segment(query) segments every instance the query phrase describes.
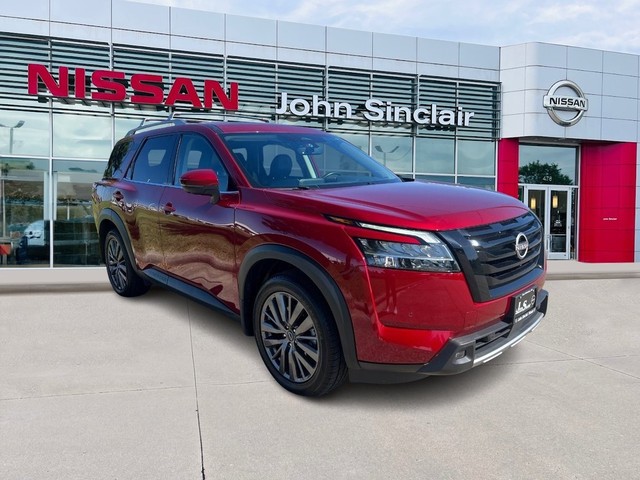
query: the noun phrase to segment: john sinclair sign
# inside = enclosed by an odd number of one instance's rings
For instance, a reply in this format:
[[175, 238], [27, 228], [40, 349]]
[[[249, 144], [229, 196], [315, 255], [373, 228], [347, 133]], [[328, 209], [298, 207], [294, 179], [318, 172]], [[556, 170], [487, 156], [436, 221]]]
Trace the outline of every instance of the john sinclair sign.
[[[28, 94], [41, 97], [64, 98], [112, 103], [127, 102], [144, 105], [163, 105], [168, 107], [183, 106], [187, 108], [210, 110], [219, 108], [229, 111], [239, 111], [239, 83], [231, 82], [226, 90], [219, 81], [206, 79], [201, 84], [202, 97], [198, 92], [193, 80], [187, 77], [177, 77], [168, 86], [161, 74], [137, 73], [127, 76], [126, 72], [110, 70], [97, 70], [89, 74], [85, 68], [58, 67], [57, 76], [43, 64], [28, 64]], [[375, 98], [367, 99], [363, 105], [354, 105], [348, 102], [329, 102], [314, 94], [311, 101], [301, 98], [290, 98], [288, 92], [281, 92], [275, 113], [282, 116], [307, 117], [339, 119], [357, 119], [373, 122], [409, 123], [441, 127], [467, 127], [476, 113], [462, 109], [461, 105], [454, 109], [441, 107], [435, 103], [414, 108]]]

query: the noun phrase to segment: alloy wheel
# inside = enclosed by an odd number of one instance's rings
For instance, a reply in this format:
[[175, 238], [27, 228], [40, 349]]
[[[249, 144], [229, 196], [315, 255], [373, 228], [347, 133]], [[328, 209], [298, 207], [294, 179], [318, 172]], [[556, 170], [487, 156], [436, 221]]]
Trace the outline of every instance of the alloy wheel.
[[108, 273], [118, 291], [124, 291], [127, 286], [127, 269], [125, 253], [119, 241], [115, 237], [111, 237], [108, 242], [106, 259]]
[[286, 292], [279, 291], [270, 295], [264, 303], [260, 315], [260, 332], [266, 352], [271, 363], [285, 379], [295, 383], [302, 383], [308, 381], [314, 374], [318, 367], [320, 352], [315, 321], [303, 304], [294, 296]]

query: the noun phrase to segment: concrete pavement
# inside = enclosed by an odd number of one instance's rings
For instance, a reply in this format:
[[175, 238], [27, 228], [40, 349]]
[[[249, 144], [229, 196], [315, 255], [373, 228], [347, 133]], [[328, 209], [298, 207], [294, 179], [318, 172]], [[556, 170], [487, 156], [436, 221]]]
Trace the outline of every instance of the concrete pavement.
[[[27, 290], [31, 291], [38, 290], [48, 291], [89, 290], [110, 289], [105, 267], [89, 267], [85, 268], [57, 268], [53, 269], [45, 268], [0, 269], [0, 293], [19, 293]], [[547, 277], [549, 280], [560, 279], [567, 280], [607, 278], [640, 278], [640, 262], [634, 263], [603, 263], [597, 264], [578, 262], [574, 260], [564, 261], [556, 260], [548, 262], [548, 273]]]
[[586, 263], [573, 260], [553, 260], [547, 262], [547, 278], [550, 280], [572, 280], [585, 279], [640, 278], [640, 262], [636, 263]]
[[341, 478], [612, 479], [637, 479], [640, 463], [636, 448], [640, 443], [640, 324], [638, 320], [640, 279], [632, 272], [616, 279], [549, 281], [550, 310], [540, 327], [517, 347], [484, 366], [455, 377], [434, 377], [405, 385], [346, 385], [328, 397], [307, 400], [288, 393], [272, 380], [262, 363], [252, 338], [243, 336], [237, 323], [177, 295], [155, 288], [136, 300], [120, 298], [97, 282], [97, 288], [82, 291], [31, 289], [0, 288], [0, 479], [201, 479], [203, 466], [206, 479]]

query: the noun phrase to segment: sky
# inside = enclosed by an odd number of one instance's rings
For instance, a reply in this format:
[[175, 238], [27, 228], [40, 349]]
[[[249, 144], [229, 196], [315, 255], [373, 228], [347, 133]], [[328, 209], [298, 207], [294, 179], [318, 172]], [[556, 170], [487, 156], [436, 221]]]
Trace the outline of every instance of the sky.
[[136, 0], [141, 2], [302, 23], [422, 37], [426, 38], [498, 46], [504, 46], [530, 42], [542, 42], [640, 54], [640, 0], [456, 0], [308, 0], [304, 1], [282, 0], [261, 1], [255, 0]]

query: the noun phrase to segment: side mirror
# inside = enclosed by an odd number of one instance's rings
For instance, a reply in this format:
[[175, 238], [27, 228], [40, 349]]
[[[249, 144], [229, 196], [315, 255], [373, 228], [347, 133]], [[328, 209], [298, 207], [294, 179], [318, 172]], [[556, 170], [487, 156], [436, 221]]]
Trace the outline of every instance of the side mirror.
[[180, 182], [181, 186], [186, 192], [199, 195], [206, 195], [211, 197], [211, 203], [214, 204], [218, 202], [220, 197], [219, 179], [215, 171], [208, 169], [195, 169], [187, 172], [180, 177]]

